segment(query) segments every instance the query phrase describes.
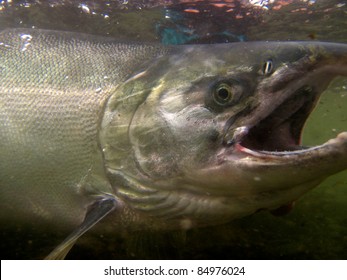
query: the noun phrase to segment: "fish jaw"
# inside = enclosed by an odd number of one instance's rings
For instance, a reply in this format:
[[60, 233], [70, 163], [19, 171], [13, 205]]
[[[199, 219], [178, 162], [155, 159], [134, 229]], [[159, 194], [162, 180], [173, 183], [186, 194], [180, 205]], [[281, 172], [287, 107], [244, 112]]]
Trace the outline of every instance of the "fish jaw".
[[224, 190], [229, 184], [221, 184], [222, 181], [226, 181], [232, 176], [233, 183], [239, 187], [232, 192], [236, 193], [265, 192], [277, 191], [287, 189], [297, 185], [309, 184], [313, 182], [319, 183], [329, 176], [344, 170], [347, 168], [347, 132], [342, 132], [336, 138], [332, 139], [321, 145], [300, 150], [276, 152], [251, 150], [238, 143], [231, 148], [225, 148], [217, 157], [217, 161], [216, 166], [202, 170], [196, 173], [191, 177], [204, 179], [205, 177], [213, 186], [212, 178], [218, 178], [215, 185], [223, 185]]

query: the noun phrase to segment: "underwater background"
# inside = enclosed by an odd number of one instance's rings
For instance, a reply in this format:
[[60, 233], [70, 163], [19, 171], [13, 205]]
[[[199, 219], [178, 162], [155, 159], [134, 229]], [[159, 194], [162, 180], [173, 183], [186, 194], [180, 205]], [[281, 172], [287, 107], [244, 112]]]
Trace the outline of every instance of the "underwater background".
[[[86, 33], [112, 37], [125, 41], [154, 42], [169, 44], [220, 43], [229, 42], [264, 40], [315, 40], [347, 43], [347, 3], [343, 0], [235, 0], [223, 1], [163, 0], [159, 1], [149, 0], [84, 1], [72, 0], [62, 1], [50, 0], [44, 1], [34, 0], [30, 1], [0, 0], [0, 30], [11, 27], [38, 28]], [[71, 259], [329, 259], [347, 259], [347, 170], [330, 178], [298, 200], [293, 210], [286, 215], [278, 217], [265, 211], [219, 226], [195, 229], [184, 232], [117, 232], [94, 236], [89, 232], [78, 241], [66, 258]], [[347, 130], [347, 78], [340, 78], [335, 80], [324, 94], [306, 126], [303, 137], [303, 145], [317, 145], [335, 137], [340, 132]], [[60, 233], [52, 233], [50, 229], [36, 228], [34, 221], [32, 230], [18, 226], [1, 229], [1, 259], [39, 259], [44, 257], [67, 235]]]

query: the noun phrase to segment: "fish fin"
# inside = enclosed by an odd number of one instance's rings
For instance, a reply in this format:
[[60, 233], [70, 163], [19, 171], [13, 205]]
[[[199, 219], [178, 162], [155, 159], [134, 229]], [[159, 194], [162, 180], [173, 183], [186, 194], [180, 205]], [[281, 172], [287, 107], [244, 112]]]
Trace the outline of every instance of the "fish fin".
[[114, 210], [116, 206], [116, 202], [115, 198], [108, 197], [95, 201], [91, 206], [87, 212], [84, 220], [79, 227], [74, 230], [67, 238], [50, 253], [45, 259], [56, 260], [60, 259], [64, 259], [67, 254], [73, 246], [80, 236], [81, 236], [106, 216], [106, 215]]

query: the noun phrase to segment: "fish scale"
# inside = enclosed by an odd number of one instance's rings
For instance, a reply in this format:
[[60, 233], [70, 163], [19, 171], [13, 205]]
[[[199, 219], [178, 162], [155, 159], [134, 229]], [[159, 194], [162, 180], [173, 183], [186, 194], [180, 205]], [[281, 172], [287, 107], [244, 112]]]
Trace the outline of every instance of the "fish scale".
[[[123, 70], [141, 63], [145, 59], [143, 46], [134, 47], [130, 46], [88, 41], [76, 38], [70, 33], [44, 32], [30, 30], [32, 38], [23, 52], [23, 34], [27, 34], [28, 30], [10, 30], [1, 32], [0, 41], [7, 44], [0, 46], [2, 72], [1, 76], [0, 99], [1, 147], [0, 151], [1, 165], [0, 171], [1, 185], [6, 185], [6, 192], [1, 192], [1, 202], [7, 204], [19, 189], [25, 192], [25, 199], [17, 201], [22, 205], [22, 209], [12, 209], [12, 214], [20, 219], [24, 220], [31, 216], [42, 216], [51, 222], [61, 218], [66, 219], [66, 225], [80, 221], [84, 215], [85, 201], [78, 194], [79, 182], [89, 171], [97, 161], [102, 161], [97, 151], [97, 133], [104, 102], [120, 81], [132, 72]], [[33, 207], [46, 210], [40, 211], [27, 212]], [[47, 192], [54, 197], [53, 201], [47, 200]], [[127, 53], [131, 53], [134, 59], [129, 59]], [[18, 162], [19, 157], [25, 159]]]

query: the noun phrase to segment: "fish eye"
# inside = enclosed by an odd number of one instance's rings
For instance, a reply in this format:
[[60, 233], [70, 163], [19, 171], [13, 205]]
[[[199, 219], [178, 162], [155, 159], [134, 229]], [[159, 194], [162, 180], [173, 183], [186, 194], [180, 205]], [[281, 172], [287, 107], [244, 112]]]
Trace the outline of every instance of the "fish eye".
[[268, 75], [272, 73], [274, 67], [273, 65], [273, 61], [270, 59], [266, 61], [263, 66], [263, 73], [264, 75]]
[[233, 96], [233, 94], [232, 87], [229, 85], [225, 83], [221, 83], [215, 88], [214, 93], [214, 99], [216, 103], [220, 105], [224, 105], [228, 103], [232, 100]]

